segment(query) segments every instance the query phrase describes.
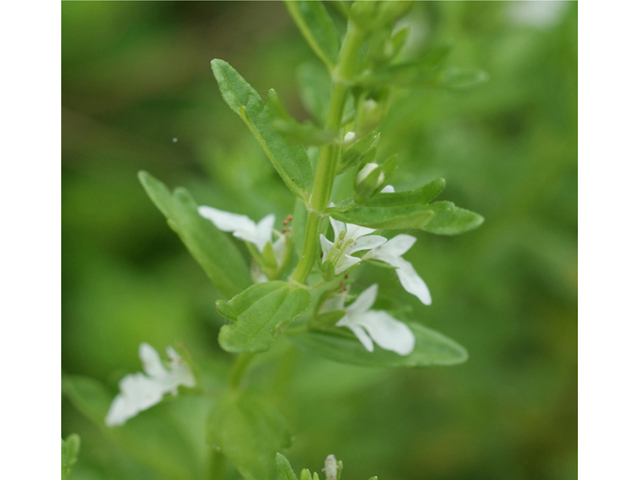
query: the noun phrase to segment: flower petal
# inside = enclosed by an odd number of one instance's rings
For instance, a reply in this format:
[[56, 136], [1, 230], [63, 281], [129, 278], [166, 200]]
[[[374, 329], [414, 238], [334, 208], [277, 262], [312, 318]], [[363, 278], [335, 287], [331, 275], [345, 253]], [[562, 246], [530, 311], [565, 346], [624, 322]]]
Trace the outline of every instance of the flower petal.
[[373, 352], [374, 348], [373, 342], [362, 327], [356, 324], [350, 323], [346, 323], [342, 325], [340, 323], [344, 320], [345, 316], [335, 325], [340, 326], [345, 326], [349, 328], [355, 335], [358, 339], [364, 346], [367, 351]]
[[330, 222], [334, 233], [334, 241], [338, 241], [337, 240], [341, 232], [346, 231], [347, 228], [345, 223], [336, 220], [331, 217], [329, 217]]
[[375, 229], [365, 227], [353, 224], [345, 224], [346, 232], [345, 241], [352, 239], [356, 240], [360, 237], [373, 233]]
[[396, 271], [401, 284], [406, 291], [418, 297], [421, 302], [425, 305], [431, 305], [432, 301], [429, 290], [425, 282], [418, 274], [411, 263], [399, 257], [393, 265], [399, 267]]
[[273, 233], [273, 229], [275, 222], [275, 214], [269, 214], [259, 221], [255, 228], [254, 239], [252, 240], [244, 238], [246, 240], [251, 242], [255, 244], [261, 252], [262, 252], [266, 244], [271, 241]]
[[364, 314], [368, 310], [372, 307], [375, 302], [377, 296], [378, 288], [378, 284], [373, 284], [362, 292], [356, 299], [355, 301], [346, 308], [347, 313], [351, 316], [356, 316]]
[[357, 239], [353, 245], [349, 250], [349, 253], [354, 253], [358, 251], [365, 250], [369, 250], [384, 244], [387, 240], [386, 238], [378, 235], [366, 235]]
[[168, 372], [167, 371], [162, 363], [160, 356], [156, 350], [150, 345], [146, 343], [141, 343], [139, 347], [139, 357], [142, 363], [144, 372], [150, 377], [155, 378], [153, 377], [160, 378], [166, 376]]
[[406, 324], [397, 320], [386, 312], [382, 311], [369, 311], [360, 319], [359, 324], [363, 326], [375, 343], [384, 349], [393, 351], [401, 355], [409, 355], [413, 350], [415, 346], [415, 337], [413, 333]]
[[244, 215], [236, 214], [220, 210], [207, 206], [200, 206], [198, 209], [199, 214], [203, 217], [213, 222], [218, 229], [227, 232], [233, 232], [241, 230], [250, 231], [255, 229], [256, 224], [248, 216]]
[[325, 262], [328, 258], [328, 256], [330, 252], [334, 245], [334, 243], [333, 243], [326, 238], [323, 234], [320, 234], [320, 241], [321, 247], [323, 254], [322, 258], [322, 262]]
[[[390, 239], [383, 245], [377, 249], [377, 252], [383, 255], [388, 255], [396, 257], [399, 257], [405, 253], [414, 245], [417, 240], [417, 238], [413, 236], [405, 234], [400, 234]], [[376, 253], [374, 251], [374, 256]]]
[[362, 261], [360, 258], [355, 257], [348, 255], [344, 254], [336, 261], [334, 273], [338, 275], [354, 265]]
[[379, 192], [382, 193], [395, 193], [395, 190], [393, 186], [391, 185], [387, 185]]

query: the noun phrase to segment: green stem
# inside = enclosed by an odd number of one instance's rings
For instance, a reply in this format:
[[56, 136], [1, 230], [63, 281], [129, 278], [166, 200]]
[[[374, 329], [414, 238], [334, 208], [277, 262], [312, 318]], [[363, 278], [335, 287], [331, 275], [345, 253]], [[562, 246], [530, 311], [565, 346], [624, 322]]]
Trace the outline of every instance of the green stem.
[[[330, 201], [333, 187], [340, 148], [334, 144], [323, 145], [319, 152], [312, 193], [308, 205], [308, 216], [304, 243], [301, 258], [292, 276], [292, 280], [300, 283], [304, 283], [313, 266], [318, 247], [321, 220], [325, 210]], [[349, 23], [336, 68], [333, 74], [333, 85], [331, 101], [325, 128], [330, 131], [339, 131], [347, 94], [357, 66], [358, 54], [365, 39], [365, 34], [353, 24]]]
[[238, 389], [245, 375], [248, 366], [251, 360], [255, 355], [251, 353], [245, 353], [243, 354], [239, 354], [236, 358], [231, 371], [229, 383], [231, 389], [236, 390]]

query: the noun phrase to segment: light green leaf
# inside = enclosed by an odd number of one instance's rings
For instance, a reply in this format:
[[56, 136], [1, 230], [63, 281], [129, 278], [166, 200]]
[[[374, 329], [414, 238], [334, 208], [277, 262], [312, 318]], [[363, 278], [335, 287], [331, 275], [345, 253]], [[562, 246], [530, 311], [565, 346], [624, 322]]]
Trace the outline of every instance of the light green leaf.
[[174, 415], [168, 415], [158, 406], [139, 414], [120, 427], [110, 428], [105, 426], [104, 419], [115, 395], [99, 382], [91, 378], [78, 376], [65, 376], [62, 383], [64, 394], [76, 408], [99, 428], [103, 434], [140, 462], [168, 479], [177, 480], [189, 480], [195, 478], [201, 478], [203, 469], [197, 453], [174, 420]]
[[426, 206], [422, 205], [412, 205], [390, 206], [389, 207], [379, 206], [371, 207], [358, 205], [346, 211], [341, 211], [337, 208], [329, 208], [328, 211], [331, 217], [344, 222], [379, 229], [424, 229], [436, 214]]
[[276, 458], [277, 471], [279, 480], [298, 480], [296, 475], [293, 470], [288, 460], [283, 454], [277, 453]]
[[306, 227], [308, 214], [305, 204], [301, 199], [296, 199], [293, 216], [292, 225], [292, 236], [295, 251], [299, 257], [302, 255], [303, 248], [306, 231]]
[[275, 465], [274, 458], [277, 452], [290, 446], [291, 440], [285, 421], [282, 416], [258, 397], [248, 392], [232, 392], [221, 397], [219, 402], [213, 408], [207, 422], [207, 440], [212, 448], [219, 448], [222, 452], [234, 465], [243, 477], [247, 480], [263, 480], [275, 477]]
[[485, 221], [482, 216], [474, 212], [457, 207], [452, 202], [444, 201], [440, 201], [428, 205], [428, 207], [434, 211], [435, 217], [422, 229], [430, 233], [442, 235], [457, 235], [479, 227]]
[[259, 352], [267, 350], [276, 336], [307, 308], [310, 302], [310, 295], [307, 290], [296, 287], [286, 281], [272, 281], [253, 285], [227, 302], [218, 302], [217, 306], [220, 313], [230, 319], [234, 320], [234, 324], [222, 326], [219, 336], [219, 342], [223, 349], [232, 353]]
[[71, 474], [71, 467], [76, 463], [80, 448], [80, 437], [76, 434], [71, 434], [66, 439], [62, 439], [61, 460], [61, 476], [62, 480], [67, 480]]
[[454, 67], [449, 67], [440, 72], [434, 81], [433, 86], [454, 89], [465, 89], [474, 87], [481, 84], [486, 83], [489, 79], [489, 75], [485, 71], [478, 69], [461, 69]]
[[209, 221], [200, 216], [197, 210], [198, 206], [186, 189], [178, 188], [173, 193], [161, 182], [143, 170], [139, 175], [139, 179], [152, 201], [164, 215], [192, 255], [201, 266], [209, 278], [222, 294], [228, 297], [232, 297], [251, 285], [251, 279], [247, 267], [241, 254], [226, 234], [221, 232]]
[[313, 179], [313, 174], [309, 160], [303, 147], [292, 143], [287, 140], [276, 130], [273, 120], [274, 113], [266, 106], [257, 92], [245, 81], [243, 77], [226, 62], [216, 59], [211, 62], [213, 72], [218, 82], [222, 96], [231, 109], [240, 115], [262, 147], [271, 162], [287, 186], [293, 193], [306, 201], [309, 195]]
[[286, 0], [285, 3], [290, 13], [302, 34], [314, 52], [325, 64], [330, 71], [335, 65], [337, 60], [340, 47], [340, 42], [335, 27], [331, 18], [321, 1], [296, 1]]
[[466, 350], [455, 341], [436, 331], [416, 323], [407, 323], [416, 338], [415, 350], [405, 357], [376, 346], [373, 352], [368, 352], [364, 347], [355, 337], [343, 335], [341, 331], [309, 331], [292, 333], [287, 336], [295, 343], [305, 349], [324, 357], [344, 363], [375, 367], [421, 367], [437, 365], [454, 365], [466, 361], [468, 356]]

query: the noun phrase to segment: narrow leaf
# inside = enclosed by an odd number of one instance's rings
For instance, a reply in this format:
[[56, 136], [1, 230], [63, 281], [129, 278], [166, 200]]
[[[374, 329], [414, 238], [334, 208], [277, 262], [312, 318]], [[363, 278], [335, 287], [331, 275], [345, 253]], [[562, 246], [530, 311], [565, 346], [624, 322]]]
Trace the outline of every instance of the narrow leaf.
[[430, 233], [442, 235], [457, 235], [479, 227], [485, 221], [482, 216], [474, 212], [457, 207], [451, 202], [441, 201], [430, 204], [429, 208], [433, 210], [435, 216], [423, 229]]
[[279, 480], [298, 480], [288, 460], [283, 454], [277, 453], [276, 458], [277, 471]]
[[248, 392], [225, 394], [211, 411], [207, 424], [207, 440], [212, 448], [219, 448], [222, 452], [234, 465], [243, 477], [247, 480], [262, 480], [274, 478], [276, 469], [273, 459], [277, 452], [290, 446], [291, 438], [284, 420], [281, 415], [259, 398]]
[[376, 147], [380, 139], [380, 132], [372, 132], [358, 140], [346, 149], [342, 155], [338, 166], [337, 173], [339, 175], [351, 167], [360, 163], [366, 154]]
[[218, 59], [211, 61], [213, 72], [218, 82], [222, 96], [226, 102], [245, 122], [258, 141], [276, 170], [290, 190], [302, 199], [307, 200], [311, 189], [313, 175], [310, 162], [303, 147], [292, 143], [285, 139], [276, 129], [273, 121], [274, 113], [265, 105], [260, 96], [244, 79], [240, 74], [227, 63]]
[[409, 323], [408, 325], [416, 337], [416, 344], [413, 352], [405, 357], [376, 346], [373, 352], [368, 352], [364, 347], [355, 337], [343, 335], [339, 332], [325, 331], [308, 331], [301, 333], [293, 333], [288, 336], [294, 343], [303, 348], [324, 357], [343, 363], [374, 367], [423, 367], [437, 365], [453, 365], [465, 362], [468, 356], [466, 350], [455, 341], [436, 331], [416, 323]]
[[227, 302], [219, 302], [218, 307], [220, 313], [234, 321], [234, 324], [222, 326], [219, 336], [219, 342], [223, 349], [232, 353], [259, 352], [267, 350], [279, 332], [283, 330], [299, 315], [307, 308], [310, 302], [310, 295], [307, 290], [295, 287], [285, 281], [272, 281], [253, 285]]
[[139, 173], [139, 179], [152, 201], [164, 215], [194, 258], [201, 266], [209, 278], [222, 294], [228, 297], [232, 297], [251, 285], [251, 279], [247, 267], [241, 254], [226, 234], [220, 231], [209, 221], [201, 217], [198, 212], [196, 203], [186, 189], [176, 189], [173, 193], [161, 182], [145, 171]]
[[340, 47], [340, 42], [335, 27], [331, 18], [321, 1], [296, 1], [286, 0], [285, 3], [290, 13], [302, 34], [314, 52], [326, 65], [329, 69], [333, 68], [337, 60]]

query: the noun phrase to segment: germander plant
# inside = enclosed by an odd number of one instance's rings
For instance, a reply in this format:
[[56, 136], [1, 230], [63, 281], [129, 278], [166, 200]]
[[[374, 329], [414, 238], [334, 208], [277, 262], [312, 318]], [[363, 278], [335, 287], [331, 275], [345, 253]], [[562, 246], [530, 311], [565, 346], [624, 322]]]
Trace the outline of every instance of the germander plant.
[[[145, 171], [138, 176], [147, 193], [225, 299], [217, 303], [218, 312], [230, 321], [218, 332], [221, 349], [236, 355], [226, 388], [212, 399], [206, 430], [212, 458], [205, 474], [210, 478], [223, 477], [221, 463], [226, 458], [246, 480], [272, 479], [276, 468], [281, 480], [298, 480], [285, 457], [275, 454], [290, 445], [290, 434], [279, 412], [245, 386], [243, 380], [255, 356], [266, 351], [281, 337], [286, 337], [298, 347], [335, 361], [373, 367], [420, 367], [458, 364], [467, 360], [466, 350], [455, 341], [419, 323], [419, 311], [409, 322], [376, 305], [379, 286], [360, 274], [362, 264], [369, 263], [397, 277], [404, 290], [428, 307], [432, 295], [420, 274], [403, 256], [417, 240], [405, 231], [419, 230], [438, 235], [457, 235], [478, 227], [484, 218], [448, 201], [433, 201], [443, 190], [446, 182], [439, 178], [415, 190], [396, 191], [392, 184], [394, 171], [402, 161], [396, 155], [379, 159], [377, 148], [381, 135], [379, 128], [398, 88], [462, 88], [484, 80], [483, 72], [465, 72], [445, 65], [448, 46], [434, 46], [423, 57], [408, 61], [397, 60], [408, 37], [408, 28], [397, 28], [397, 23], [411, 7], [411, 2], [337, 2], [347, 22], [345, 37], [341, 39], [322, 2], [285, 2], [302, 35], [327, 69], [330, 79], [330, 97], [323, 98], [324, 86], [319, 78], [310, 78], [306, 88], [315, 121], [302, 124], [291, 118], [273, 89], [263, 98], [231, 65], [217, 58], [211, 65], [225, 102], [247, 125], [286, 186], [296, 198], [295, 206], [278, 230], [274, 213], [260, 219], [199, 204], [184, 187], [172, 191]], [[166, 364], [152, 346], [142, 343], [139, 352], [144, 372], [127, 375], [120, 382], [120, 392], [111, 403], [103, 422], [111, 429], [117, 429], [137, 414], [182, 391], [194, 395], [207, 395], [200, 382], [198, 365], [187, 355], [168, 347]], [[329, 480], [338, 478], [343, 467], [330, 455], [324, 471]], [[253, 262], [249, 266], [231, 236], [243, 241]], [[80, 396], [77, 385], [67, 384], [67, 390]], [[299, 479], [311, 480], [311, 473], [304, 469]], [[355, 279], [366, 288], [354, 288]]]

